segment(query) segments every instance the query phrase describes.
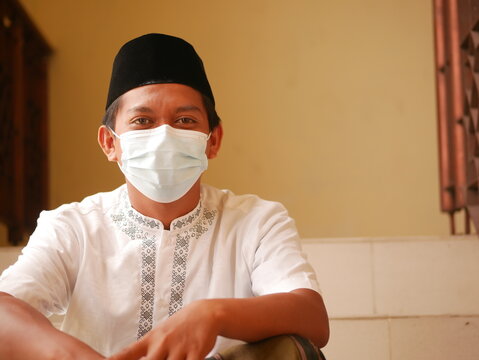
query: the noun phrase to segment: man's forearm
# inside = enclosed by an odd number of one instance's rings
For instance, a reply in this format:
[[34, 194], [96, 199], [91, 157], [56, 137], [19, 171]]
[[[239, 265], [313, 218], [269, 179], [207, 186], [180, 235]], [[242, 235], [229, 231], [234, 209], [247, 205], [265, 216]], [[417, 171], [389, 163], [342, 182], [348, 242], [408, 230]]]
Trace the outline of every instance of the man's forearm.
[[218, 335], [250, 342], [260, 340], [277, 335], [288, 334], [296, 334], [308, 338], [319, 347], [325, 346], [329, 337], [329, 329], [328, 318], [321, 295], [311, 290], [305, 289], [299, 289], [288, 293], [281, 293], [242, 299], [206, 299], [193, 302], [158, 325], [141, 339], [110, 358], [110, 360], [137, 360], [144, 357], [164, 359], [166, 354], [172, 354], [172, 358], [203, 359], [213, 347]]
[[5, 293], [0, 292], [0, 358], [12, 360], [27, 360], [32, 359], [39, 360], [62, 359], [68, 360], [78, 359], [93, 360], [102, 359], [104, 358], [85, 344], [74, 338], [54, 328], [51, 324], [48, 319], [28, 304]]
[[299, 289], [289, 293], [282, 293], [244, 299], [226, 299], [210, 300], [216, 303], [218, 320], [220, 325], [220, 335], [231, 338], [239, 339], [250, 342], [281, 334], [298, 334], [311, 340], [319, 347], [324, 347], [329, 340], [329, 325], [327, 313], [321, 296], [312, 290], [304, 289]]

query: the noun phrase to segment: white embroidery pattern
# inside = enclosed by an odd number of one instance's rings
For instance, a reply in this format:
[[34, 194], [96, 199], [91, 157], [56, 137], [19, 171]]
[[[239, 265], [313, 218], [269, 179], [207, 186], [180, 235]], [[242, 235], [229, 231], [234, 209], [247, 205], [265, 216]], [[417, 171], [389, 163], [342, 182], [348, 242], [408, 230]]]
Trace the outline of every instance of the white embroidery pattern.
[[126, 192], [121, 195], [120, 205], [117, 213], [113, 213], [111, 217], [113, 221], [121, 231], [125, 233], [131, 240], [145, 240], [149, 238], [155, 238], [155, 232], [144, 231], [139, 225], [147, 226], [151, 229], [161, 229], [161, 223], [157, 220], [145, 217], [131, 208]]
[[141, 296], [140, 313], [139, 326], [137, 335], [137, 339], [141, 338], [152, 329], [153, 323], [154, 297], [156, 258], [156, 243], [154, 239], [147, 239], [142, 241], [141, 248], [141, 256], [142, 260], [141, 269]]
[[[140, 252], [141, 258], [140, 290], [141, 294], [139, 325], [137, 335], [137, 339], [139, 339], [152, 329], [153, 325], [154, 301], [155, 277], [156, 263], [156, 237], [154, 231], [161, 228], [160, 222], [154, 219], [148, 218], [133, 210], [129, 203], [126, 192], [122, 196], [121, 203], [118, 213], [110, 215], [117, 227], [123, 232], [132, 240], [137, 240], [141, 241], [141, 248]], [[140, 226], [145, 226], [151, 229], [151, 232], [147, 230], [143, 230]]]
[[199, 211], [202, 210], [202, 216], [196, 223], [184, 231], [177, 234], [175, 247], [171, 283], [171, 291], [168, 315], [171, 316], [183, 307], [183, 294], [185, 286], [186, 273], [189, 244], [190, 238], [198, 239], [208, 230], [208, 226], [211, 226], [214, 220], [217, 211], [215, 210], [211, 211], [200, 207], [197, 211], [184, 220], [180, 220], [175, 223], [175, 228], [179, 229], [189, 224], [191, 224], [198, 215]]

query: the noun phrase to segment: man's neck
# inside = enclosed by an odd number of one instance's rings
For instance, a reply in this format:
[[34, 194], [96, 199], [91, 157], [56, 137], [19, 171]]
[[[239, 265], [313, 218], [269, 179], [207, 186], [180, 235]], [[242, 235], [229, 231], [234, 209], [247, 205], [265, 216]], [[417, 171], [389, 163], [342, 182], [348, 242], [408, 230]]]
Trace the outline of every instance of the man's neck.
[[131, 184], [127, 181], [128, 196], [131, 204], [134, 209], [144, 215], [161, 221], [165, 229], [169, 229], [172, 221], [190, 212], [197, 206], [200, 199], [200, 180], [198, 180], [188, 192], [182, 198], [170, 203], [161, 203], [151, 200], [140, 192]]

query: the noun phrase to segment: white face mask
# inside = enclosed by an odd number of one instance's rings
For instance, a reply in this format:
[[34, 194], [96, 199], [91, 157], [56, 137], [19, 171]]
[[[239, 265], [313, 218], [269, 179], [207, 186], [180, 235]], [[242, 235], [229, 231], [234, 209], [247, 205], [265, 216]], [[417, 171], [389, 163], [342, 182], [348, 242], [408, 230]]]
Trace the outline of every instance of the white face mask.
[[113, 134], [119, 138], [122, 150], [121, 163], [120, 168], [130, 183], [143, 194], [152, 200], [163, 203], [169, 203], [179, 199], [187, 193], [207, 168], [208, 162], [205, 152], [207, 141], [210, 136], [201, 132], [174, 128], [168, 125], [163, 125], [153, 129], [129, 131], [118, 136], [112, 129]]

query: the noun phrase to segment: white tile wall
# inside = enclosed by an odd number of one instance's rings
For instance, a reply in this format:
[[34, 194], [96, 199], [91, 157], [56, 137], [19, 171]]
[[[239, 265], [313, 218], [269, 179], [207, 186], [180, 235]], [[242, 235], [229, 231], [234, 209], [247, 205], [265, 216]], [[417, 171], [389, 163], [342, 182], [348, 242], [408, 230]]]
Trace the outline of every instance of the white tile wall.
[[453, 314], [458, 315], [479, 314], [479, 242], [477, 238], [463, 240], [449, 240], [406, 242], [374, 242], [374, 261], [375, 295], [378, 313], [397, 316], [406, 315], [444, 315]]
[[305, 241], [304, 248], [317, 272], [331, 318], [331, 340], [324, 352], [331, 359], [353, 359], [423, 360], [458, 359], [479, 360], [479, 240], [476, 236], [446, 237], [435, 237], [368, 239], [310, 239]]
[[331, 330], [331, 338], [329, 344], [322, 350], [328, 360], [381, 360], [390, 358], [389, 349], [389, 335], [388, 320], [382, 319], [374, 320], [332, 320], [330, 324]]
[[395, 319], [391, 320], [391, 360], [402, 360], [406, 359], [411, 360], [475, 360], [479, 359], [479, 317], [444, 317], [432, 318], [426, 317], [424, 318], [417, 318]]
[[22, 248], [20, 247], [0, 247], [0, 273], [7, 267], [15, 262], [20, 254]]
[[371, 247], [370, 243], [329, 243], [303, 242], [303, 249], [307, 255], [309, 260], [317, 272], [319, 282], [328, 311], [330, 317], [370, 316], [374, 314], [374, 302], [373, 295]]

